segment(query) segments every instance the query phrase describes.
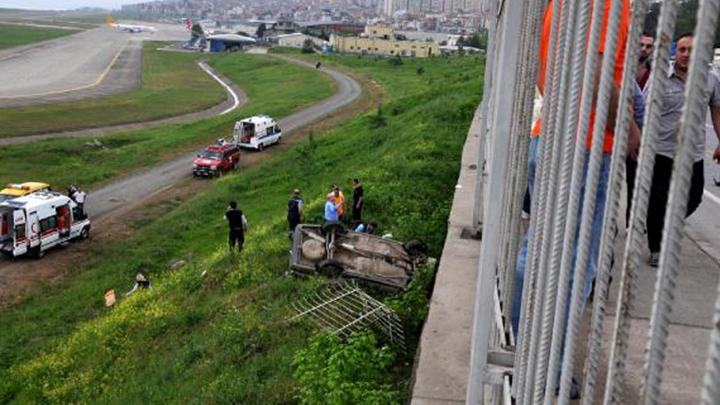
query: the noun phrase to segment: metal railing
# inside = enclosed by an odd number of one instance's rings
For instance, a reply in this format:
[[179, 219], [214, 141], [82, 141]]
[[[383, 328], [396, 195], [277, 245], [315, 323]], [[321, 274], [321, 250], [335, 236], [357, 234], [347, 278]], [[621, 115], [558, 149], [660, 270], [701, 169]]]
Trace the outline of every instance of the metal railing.
[[[636, 292], [635, 281], [643, 252], [643, 236], [653, 175], [663, 94], [668, 82], [669, 52], [680, 4], [678, 0], [662, 0], [653, 57], [653, 72], [649, 83], [629, 225], [620, 270], [618, 297], [605, 360], [601, 348], [610, 271], [613, 265], [628, 142], [635, 129], [632, 111], [640, 38], [649, 0], [613, 0], [601, 1], [573, 0], [555, 1], [549, 22], [547, 66], [544, 79], [542, 122], [529, 225], [525, 237], [520, 212], [528, 180], [528, 144], [538, 68], [539, 40], [548, 3], [544, 0], [486, 0], [484, 10], [491, 16], [481, 116], [482, 120], [474, 225], [482, 224], [482, 241], [478, 271], [467, 403], [509, 403], [511, 395], [517, 404], [568, 404], [576, 375], [581, 376], [583, 404], [594, 403], [601, 395], [605, 404], [621, 403], [627, 394], [622, 391], [629, 346], [630, 316]], [[658, 404], [677, 275], [681, 265], [681, 243], [691, 181], [693, 140], [704, 135], [705, 115], [704, 90], [707, 86], [714, 34], [720, 12], [720, 0], [701, 0], [685, 88], [685, 103], [679, 129], [646, 350], [645, 363], [640, 400], [646, 404]], [[719, 290], [702, 393], [702, 404], [720, 404], [720, 294]], [[526, 258], [517, 342], [510, 322], [516, 285], [516, 260], [521, 249]], [[579, 331], [591, 280], [595, 282], [589, 331], [581, 337]], [[621, 84], [615, 78], [618, 49], [625, 53]], [[615, 128], [612, 152], [604, 151], [605, 128]], [[588, 346], [582, 371], [575, 364], [583, 342]], [[603, 365], [608, 369], [605, 381], [598, 381]], [[630, 14], [627, 30], [622, 26]]]

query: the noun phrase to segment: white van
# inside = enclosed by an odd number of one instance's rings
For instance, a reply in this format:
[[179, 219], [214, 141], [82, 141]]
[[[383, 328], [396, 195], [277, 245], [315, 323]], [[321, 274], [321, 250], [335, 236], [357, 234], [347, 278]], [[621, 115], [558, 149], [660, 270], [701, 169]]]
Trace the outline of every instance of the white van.
[[75, 238], [89, 238], [90, 226], [90, 221], [74, 201], [64, 195], [49, 191], [42, 191], [5, 201], [0, 204], [0, 252], [12, 257], [28, 254], [39, 258], [43, 256], [46, 250]]
[[282, 132], [280, 128], [274, 120], [268, 116], [264, 115], [260, 115], [244, 119], [236, 122], [233, 134], [233, 143], [245, 148], [250, 148], [258, 150], [263, 150], [265, 146], [279, 143], [282, 137]]

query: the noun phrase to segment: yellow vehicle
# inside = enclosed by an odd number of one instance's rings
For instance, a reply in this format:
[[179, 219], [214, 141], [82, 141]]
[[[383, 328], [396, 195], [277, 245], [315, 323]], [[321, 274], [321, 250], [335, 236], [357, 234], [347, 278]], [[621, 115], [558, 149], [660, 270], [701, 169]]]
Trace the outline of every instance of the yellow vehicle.
[[50, 185], [46, 183], [38, 182], [27, 182], [19, 184], [7, 184], [5, 188], [0, 192], [0, 202], [11, 199], [23, 196], [30, 194], [34, 192], [41, 191], [50, 190]]

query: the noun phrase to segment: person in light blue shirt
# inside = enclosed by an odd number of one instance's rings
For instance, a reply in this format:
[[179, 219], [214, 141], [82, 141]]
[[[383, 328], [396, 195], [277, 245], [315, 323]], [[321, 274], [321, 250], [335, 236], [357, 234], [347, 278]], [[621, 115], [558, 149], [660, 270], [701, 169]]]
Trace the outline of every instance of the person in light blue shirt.
[[327, 199], [325, 206], [325, 218], [326, 224], [338, 224], [339, 220], [338, 209], [340, 205], [334, 203], [332, 195], [330, 195]]

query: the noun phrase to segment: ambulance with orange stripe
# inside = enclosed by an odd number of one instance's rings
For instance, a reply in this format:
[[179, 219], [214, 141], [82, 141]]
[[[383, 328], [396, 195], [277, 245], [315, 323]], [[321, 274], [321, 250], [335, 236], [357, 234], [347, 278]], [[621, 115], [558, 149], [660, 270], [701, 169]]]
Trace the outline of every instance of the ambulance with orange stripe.
[[61, 244], [65, 244], [75, 238], [85, 239], [89, 237], [91, 222], [73, 200], [66, 196], [53, 191], [40, 191], [5, 201], [0, 204], [0, 252], [8, 256], [15, 257], [27, 254], [38, 258], [43, 256], [48, 249]]

